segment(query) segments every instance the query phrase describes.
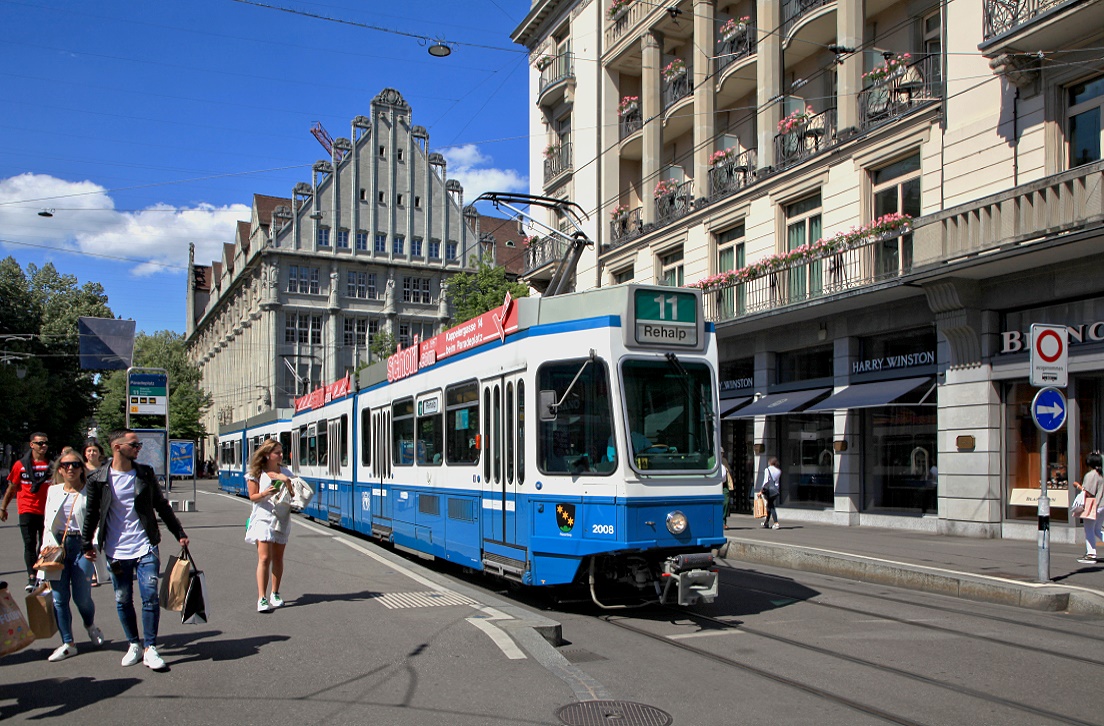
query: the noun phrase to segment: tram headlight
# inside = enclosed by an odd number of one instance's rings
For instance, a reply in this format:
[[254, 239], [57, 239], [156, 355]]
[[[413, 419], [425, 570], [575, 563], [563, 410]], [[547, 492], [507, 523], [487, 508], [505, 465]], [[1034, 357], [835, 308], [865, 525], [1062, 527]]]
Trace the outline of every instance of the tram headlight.
[[666, 518], [666, 526], [669, 532], [675, 535], [679, 535], [686, 531], [688, 525], [688, 521], [685, 515], [680, 511], [675, 510], [669, 513]]

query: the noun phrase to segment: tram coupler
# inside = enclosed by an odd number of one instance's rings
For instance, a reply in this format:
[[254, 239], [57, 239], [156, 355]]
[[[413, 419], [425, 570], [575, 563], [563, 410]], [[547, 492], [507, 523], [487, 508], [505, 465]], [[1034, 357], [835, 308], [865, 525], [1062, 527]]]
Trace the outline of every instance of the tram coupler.
[[662, 565], [661, 579], [665, 582], [660, 597], [660, 603], [669, 604], [673, 588], [677, 596], [677, 605], [688, 606], [700, 603], [712, 603], [718, 594], [719, 578], [717, 569], [714, 565], [714, 559], [712, 553], [689, 553], [667, 558]]

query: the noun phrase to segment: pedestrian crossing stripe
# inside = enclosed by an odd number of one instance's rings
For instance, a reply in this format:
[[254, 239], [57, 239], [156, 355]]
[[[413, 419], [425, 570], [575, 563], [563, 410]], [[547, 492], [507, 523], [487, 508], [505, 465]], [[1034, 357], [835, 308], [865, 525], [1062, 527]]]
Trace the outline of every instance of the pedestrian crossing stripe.
[[473, 606], [477, 603], [472, 599], [454, 592], [444, 591], [429, 591], [427, 592], [397, 593], [374, 593], [373, 598], [389, 609], [447, 606]]

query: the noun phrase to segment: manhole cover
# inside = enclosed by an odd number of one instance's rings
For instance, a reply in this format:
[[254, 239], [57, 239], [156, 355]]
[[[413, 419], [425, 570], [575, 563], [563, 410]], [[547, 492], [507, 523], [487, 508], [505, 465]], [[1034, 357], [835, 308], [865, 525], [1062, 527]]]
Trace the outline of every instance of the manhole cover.
[[624, 701], [596, 700], [571, 704], [560, 708], [556, 714], [563, 724], [570, 726], [669, 726], [673, 721], [671, 715], [651, 705]]

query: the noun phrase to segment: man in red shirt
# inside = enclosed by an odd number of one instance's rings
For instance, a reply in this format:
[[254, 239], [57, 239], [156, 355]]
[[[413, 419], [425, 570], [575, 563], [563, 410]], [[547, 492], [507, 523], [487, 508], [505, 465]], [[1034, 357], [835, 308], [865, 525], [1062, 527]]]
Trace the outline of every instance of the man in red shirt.
[[12, 498], [16, 498], [19, 515], [19, 524], [24, 542], [24, 556], [28, 577], [27, 592], [34, 590], [36, 577], [34, 567], [41, 549], [45, 507], [50, 481], [50, 464], [48, 456], [48, 439], [46, 433], [36, 432], [30, 436], [30, 449], [24, 457], [13, 465], [8, 477], [8, 485], [0, 505], [0, 521], [6, 521], [8, 516], [8, 506]]

